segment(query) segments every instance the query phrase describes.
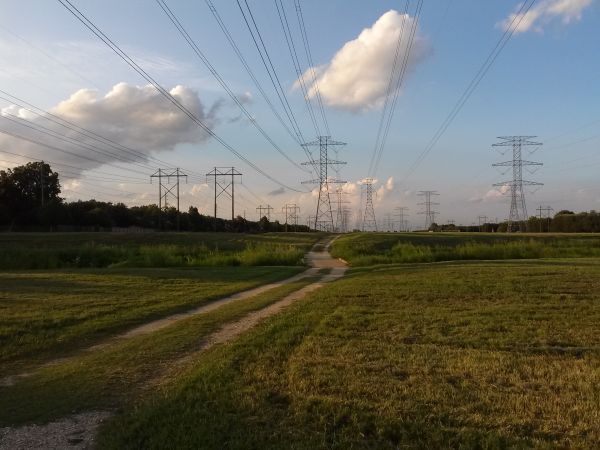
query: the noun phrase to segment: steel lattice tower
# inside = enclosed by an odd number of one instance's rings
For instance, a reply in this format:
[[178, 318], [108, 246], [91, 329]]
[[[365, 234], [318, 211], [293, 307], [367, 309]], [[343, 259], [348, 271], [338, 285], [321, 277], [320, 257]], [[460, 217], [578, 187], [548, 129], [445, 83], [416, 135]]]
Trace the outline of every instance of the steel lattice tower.
[[396, 222], [398, 225], [398, 231], [400, 232], [404, 232], [408, 231], [408, 221], [406, 220], [408, 208], [409, 207], [398, 207], [394, 208], [394, 217], [396, 218]]
[[328, 231], [330, 232], [334, 230], [334, 220], [331, 206], [330, 189], [330, 184], [341, 183], [345, 182], [329, 176], [328, 166], [344, 164], [346, 162], [329, 159], [328, 155], [329, 147], [346, 145], [344, 142], [334, 141], [328, 136], [319, 136], [317, 140], [307, 143], [301, 144], [305, 147], [319, 147], [319, 161], [313, 160], [301, 164], [313, 166], [318, 172], [318, 178], [303, 182], [303, 184], [319, 184], [319, 190], [316, 210], [316, 214], [314, 220], [314, 229], [322, 231]]
[[[493, 164], [494, 167], [505, 167], [512, 168], [512, 172], [513, 176], [511, 181], [506, 181], [494, 184], [494, 187], [509, 187], [511, 198], [511, 203], [507, 231], [512, 232], [515, 223], [520, 231], [525, 231], [525, 223], [528, 218], [525, 197], [524, 186], [541, 186], [544, 184], [532, 181], [523, 180], [523, 167], [531, 166], [538, 167], [543, 164], [539, 162], [529, 161], [522, 159], [522, 146], [533, 146], [536, 148], [529, 153], [533, 153], [542, 143], [529, 140], [537, 136], [503, 136], [497, 138], [503, 141], [492, 145], [495, 147], [512, 147], [512, 160]], [[507, 150], [501, 151], [503, 155]]]
[[377, 231], [377, 226], [375, 214], [373, 204], [373, 178], [367, 178], [362, 181], [362, 185], [364, 186], [366, 202], [365, 200], [365, 208], [362, 223], [362, 231]]
[[421, 191], [416, 195], [423, 196], [426, 200], [423, 202], [417, 204], [420, 205], [425, 206], [425, 210], [418, 213], [419, 214], [425, 214], [425, 229], [428, 230], [435, 221], [435, 215], [439, 213], [431, 208], [432, 206], [436, 206], [440, 203], [432, 202], [431, 197], [434, 196], [439, 196], [439, 192], [438, 194], [437, 191]]

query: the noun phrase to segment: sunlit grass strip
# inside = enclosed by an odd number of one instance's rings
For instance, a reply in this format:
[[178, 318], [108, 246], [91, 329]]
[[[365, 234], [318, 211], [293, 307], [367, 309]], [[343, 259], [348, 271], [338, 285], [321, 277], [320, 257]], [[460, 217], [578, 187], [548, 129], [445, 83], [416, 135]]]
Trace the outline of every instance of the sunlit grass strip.
[[165, 389], [130, 408], [103, 428], [99, 448], [258, 448], [265, 449], [364, 448], [594, 448], [600, 439], [600, 352], [596, 329], [600, 318], [600, 266], [572, 263], [514, 264], [493, 263], [422, 266], [356, 274], [324, 288], [227, 347], [213, 349]]
[[452, 235], [430, 236], [419, 234], [405, 234], [401, 235], [387, 234], [357, 234], [341, 237], [332, 244], [332, 254], [349, 262], [354, 266], [399, 263], [415, 263], [461, 260], [539, 259], [544, 258], [579, 258], [600, 257], [600, 236], [584, 236], [578, 235], [565, 237], [564, 235], [515, 236], [479, 235]]

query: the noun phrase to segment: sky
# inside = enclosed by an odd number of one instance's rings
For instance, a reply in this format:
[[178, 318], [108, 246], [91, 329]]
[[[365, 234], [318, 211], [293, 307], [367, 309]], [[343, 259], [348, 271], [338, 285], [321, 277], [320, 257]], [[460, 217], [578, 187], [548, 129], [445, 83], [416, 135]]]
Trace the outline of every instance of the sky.
[[[235, 213], [256, 221], [260, 204], [273, 206], [273, 219], [283, 220], [283, 205], [298, 204], [302, 223], [316, 210], [317, 186], [300, 182], [315, 179], [300, 140], [309, 142], [324, 134], [347, 144], [329, 157], [347, 162], [339, 167], [352, 227], [358, 225], [362, 209], [361, 182], [368, 177], [374, 178], [374, 207], [380, 230], [395, 207], [406, 206], [412, 227], [423, 226], [420, 190], [437, 190], [437, 223], [471, 224], [481, 216], [500, 221], [508, 217], [510, 201], [503, 189], [492, 185], [511, 178], [491, 165], [511, 158], [492, 147], [498, 136], [529, 135], [544, 144], [532, 154], [524, 150], [524, 159], [543, 162], [535, 173], [524, 172], [524, 178], [544, 184], [535, 191], [525, 192], [530, 216], [541, 205], [578, 211], [600, 209], [600, 101], [600, 8], [598, 0], [537, 0], [524, 18], [517, 15], [522, 3], [510, 0], [424, 0], [419, 15], [417, 2], [377, 0], [246, 0], [213, 0], [213, 6], [253, 76], [247, 72], [210, 9], [208, 3], [164, 0], [206, 62], [189, 46], [157, 1], [146, 0], [114, 1], [70, 0], [74, 5], [191, 114], [195, 121], [176, 107], [97, 38], [57, 0], [0, 0], [0, 169], [42, 158], [61, 174], [62, 196], [69, 200], [93, 198], [133, 205], [158, 203], [158, 185], [149, 177], [157, 170], [179, 168], [189, 176], [181, 188], [181, 209], [195, 206], [208, 215], [213, 212], [213, 189], [204, 176], [216, 166], [234, 167], [243, 174], [236, 190]], [[520, 25], [471, 95], [434, 146], [429, 144], [512, 22]], [[264, 65], [248, 27], [254, 21], [268, 55]], [[288, 47], [278, 8], [285, 12], [298, 65]], [[377, 142], [382, 120], [394, 104], [386, 140]], [[310, 58], [305, 50], [295, 2], [301, 6]], [[220, 197], [217, 215], [227, 217], [232, 210], [228, 198]], [[56, 124], [61, 118], [84, 129], [87, 135]], [[405, 71], [399, 89], [394, 89], [401, 68]], [[382, 152], [378, 163], [371, 164], [377, 148]]]

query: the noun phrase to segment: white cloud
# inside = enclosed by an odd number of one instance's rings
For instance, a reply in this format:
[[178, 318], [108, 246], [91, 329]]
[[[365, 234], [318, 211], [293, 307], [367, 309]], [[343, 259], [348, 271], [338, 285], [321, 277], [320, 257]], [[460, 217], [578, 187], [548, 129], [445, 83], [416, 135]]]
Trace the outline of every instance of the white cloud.
[[526, 13], [518, 13], [523, 4], [518, 5], [516, 11], [498, 24], [499, 27], [505, 30], [509, 29], [513, 23], [518, 23], [514, 33], [521, 33], [533, 30], [539, 32], [543, 31], [543, 26], [549, 23], [555, 19], [560, 19], [563, 24], [568, 24], [581, 19], [583, 10], [592, 4], [593, 0], [544, 0], [536, 4]]
[[[95, 90], [82, 88], [50, 110], [52, 113], [120, 144], [141, 152], [138, 162], [145, 160], [150, 154], [173, 150], [178, 144], [189, 143], [199, 143], [208, 139], [208, 135], [195, 124], [182, 112], [164, 98], [151, 86], [136, 86], [125, 83], [118, 83], [104, 97]], [[50, 160], [74, 165], [86, 169], [96, 168], [106, 163], [124, 163], [123, 158], [132, 160], [132, 154], [111, 148], [47, 121], [39, 117], [32, 118], [14, 106], [10, 106], [0, 111], [0, 115], [13, 119], [12, 115], [29, 119], [32, 123], [48, 127], [59, 133], [105, 150], [103, 155], [93, 149], [76, 146], [26, 128], [21, 125], [5, 120], [0, 121], [2, 129], [32, 138], [66, 150], [82, 157], [60, 153], [0, 134], [0, 143], [5, 143], [17, 153], [22, 152], [29, 155], [43, 155]], [[170, 92], [177, 100], [211, 128], [215, 125], [215, 107], [207, 111], [195, 90], [182, 86], [175, 86]]]
[[[402, 62], [414, 19], [407, 15], [391, 10], [384, 14], [369, 28], [364, 29], [357, 38], [346, 43], [334, 56], [330, 62], [322, 66], [313, 68], [316, 73], [316, 85], [310, 69], [302, 76], [309, 88], [309, 96], [315, 97], [317, 86], [323, 100], [327, 105], [353, 111], [367, 110], [379, 107], [383, 104], [386, 94], [398, 39], [401, 33], [403, 37], [398, 61]], [[408, 61], [408, 71], [429, 54], [429, 46], [417, 32]], [[299, 88], [299, 79], [293, 86]]]

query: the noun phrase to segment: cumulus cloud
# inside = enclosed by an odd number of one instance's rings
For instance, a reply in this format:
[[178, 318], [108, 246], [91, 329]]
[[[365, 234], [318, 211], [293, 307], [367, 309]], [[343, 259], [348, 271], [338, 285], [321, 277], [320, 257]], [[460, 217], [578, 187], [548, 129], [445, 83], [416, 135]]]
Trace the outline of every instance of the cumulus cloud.
[[518, 5], [516, 11], [511, 14], [497, 25], [504, 30], [509, 29], [514, 22], [520, 24], [515, 28], [515, 33], [523, 33], [532, 30], [539, 32], [543, 31], [543, 26], [558, 18], [564, 24], [568, 24], [581, 19], [583, 10], [591, 4], [593, 0], [543, 0], [535, 5], [526, 13], [519, 13], [522, 4]]
[[480, 195], [467, 199], [471, 203], [495, 202], [505, 198], [510, 189], [509, 185], [503, 185], [489, 190], [482, 195]]
[[[153, 153], [172, 151], [178, 144], [203, 142], [209, 138], [208, 134], [192, 122], [186, 115], [165, 99], [151, 86], [137, 86], [119, 82], [105, 95], [100, 95], [97, 90], [81, 89], [51, 109], [51, 113], [111, 140], [140, 152], [139, 158], [129, 153], [120, 151], [52, 123], [38, 116], [32, 116], [26, 111], [15, 106], [5, 107], [0, 112], [0, 129], [34, 139], [65, 150], [71, 154], [58, 153], [28, 142], [0, 134], [0, 143], [6, 143], [13, 151], [35, 156], [50, 154], [47, 159], [87, 169], [93, 169], [107, 163], [124, 163], [123, 159], [135, 159], [142, 163]], [[207, 110], [194, 90], [180, 85], [171, 89], [170, 93], [183, 105], [211, 128], [216, 124], [216, 106]], [[35, 131], [25, 125], [43, 126], [68, 137], [84, 142], [84, 147], [68, 143]], [[21, 121], [17, 118], [27, 119], [31, 122]], [[104, 152], [98, 154], [99, 147]]]
[[[384, 14], [369, 28], [364, 29], [357, 38], [346, 43], [334, 56], [330, 62], [322, 66], [308, 69], [301, 79], [307, 84], [309, 97], [315, 97], [318, 88], [323, 100], [327, 105], [353, 111], [361, 111], [380, 107], [385, 99], [398, 39], [402, 33], [402, 42], [398, 61], [403, 60], [414, 18], [406, 14], [401, 14], [393, 9]], [[409, 71], [430, 53], [429, 46], [417, 32], [408, 61]], [[300, 86], [300, 79], [293, 84], [296, 89]], [[316, 84], [312, 74], [312, 70], [316, 71]]]

